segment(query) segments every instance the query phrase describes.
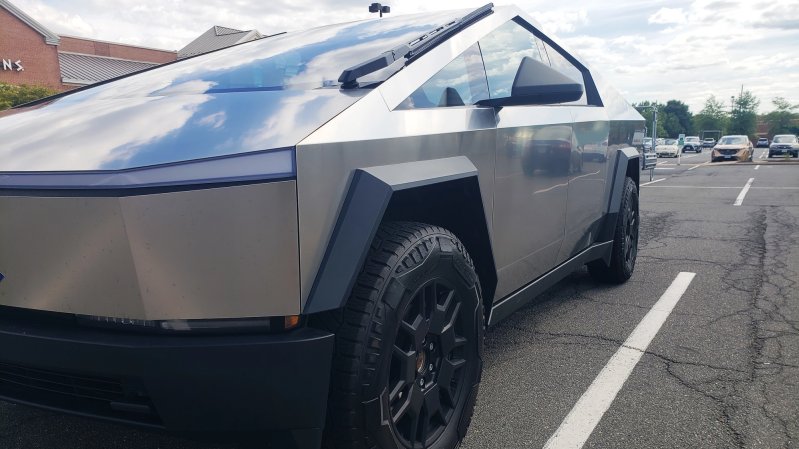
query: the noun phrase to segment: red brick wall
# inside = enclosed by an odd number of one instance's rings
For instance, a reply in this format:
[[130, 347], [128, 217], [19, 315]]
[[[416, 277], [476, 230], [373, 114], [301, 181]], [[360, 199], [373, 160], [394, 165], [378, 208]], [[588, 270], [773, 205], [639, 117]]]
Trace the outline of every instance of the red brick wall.
[[16, 84], [24, 84], [45, 86], [59, 90], [63, 89], [60, 78], [60, 72], [56, 46], [46, 44], [43, 36], [3, 8], [0, 8], [0, 59], [12, 59], [12, 62], [20, 60], [24, 68], [22, 72], [2, 70], [2, 61], [0, 61], [0, 82]]
[[158, 63], [165, 63], [177, 60], [177, 53], [173, 51], [156, 50], [119, 44], [95, 41], [81, 38], [62, 36], [59, 51], [105, 56], [138, 61]]

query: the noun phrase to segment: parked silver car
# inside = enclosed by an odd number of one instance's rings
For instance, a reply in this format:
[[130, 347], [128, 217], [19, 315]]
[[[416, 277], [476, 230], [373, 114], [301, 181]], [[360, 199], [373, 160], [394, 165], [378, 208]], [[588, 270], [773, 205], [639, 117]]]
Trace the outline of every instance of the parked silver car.
[[773, 157], [776, 155], [789, 155], [792, 157], [799, 157], [799, 141], [797, 140], [797, 136], [788, 134], [786, 135], [775, 135], [770, 146], [769, 145], [768, 157]]
[[466, 431], [480, 383], [483, 332], [583, 264], [600, 281], [624, 282], [632, 275], [637, 255], [639, 155], [644, 126], [642, 117], [578, 58], [542, 32], [539, 25], [518, 8], [485, 6], [474, 11], [454, 11], [354, 22], [272, 37], [181, 61], [8, 111], [0, 121], [0, 398], [120, 422], [183, 432], [269, 432], [284, 447], [318, 447], [324, 437], [332, 447], [456, 448]]

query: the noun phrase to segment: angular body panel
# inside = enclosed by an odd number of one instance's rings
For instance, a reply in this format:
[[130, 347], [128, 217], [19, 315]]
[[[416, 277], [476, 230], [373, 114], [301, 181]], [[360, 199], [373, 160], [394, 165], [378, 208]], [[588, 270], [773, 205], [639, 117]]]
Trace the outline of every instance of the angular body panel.
[[119, 197], [82, 197], [0, 196], [0, 265], [6, 278], [0, 285], [0, 305], [88, 315], [146, 320], [222, 318], [297, 314], [299, 310], [296, 203], [295, 181], [286, 181], [224, 188]]
[[[490, 108], [459, 108], [430, 110], [390, 111], [376, 90], [358, 103], [358, 107], [345, 111], [319, 131], [342, 129], [347, 141], [318, 142], [313, 135], [297, 146], [301, 278], [302, 301], [306, 301], [329, 240], [355, 169], [408, 162], [466, 155], [477, 168], [486, 214], [490, 216], [492, 203], [495, 129], [494, 111]], [[368, 126], [369, 122], [380, 123], [379, 129]], [[441, 128], [452, 128], [451, 132], [440, 133]]]

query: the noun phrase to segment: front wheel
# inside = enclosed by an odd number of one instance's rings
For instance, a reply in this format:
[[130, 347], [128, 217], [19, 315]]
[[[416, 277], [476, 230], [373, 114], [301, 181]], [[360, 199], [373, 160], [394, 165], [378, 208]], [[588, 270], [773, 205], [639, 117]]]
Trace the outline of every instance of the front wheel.
[[368, 448], [455, 449], [464, 436], [472, 415], [482, 370], [482, 348], [484, 320], [480, 286], [472, 261], [461, 242], [447, 229], [420, 223], [394, 222], [381, 225], [377, 233], [364, 266], [343, 311], [331, 312], [336, 342], [331, 382], [326, 440], [328, 447], [354, 449]]
[[588, 263], [588, 269], [592, 277], [602, 282], [615, 283], [622, 283], [628, 280], [632, 275], [637, 257], [639, 230], [639, 206], [638, 189], [635, 183], [631, 178], [627, 177], [624, 184], [620, 209], [617, 218], [611, 255], [610, 264], [606, 264], [602, 259]]

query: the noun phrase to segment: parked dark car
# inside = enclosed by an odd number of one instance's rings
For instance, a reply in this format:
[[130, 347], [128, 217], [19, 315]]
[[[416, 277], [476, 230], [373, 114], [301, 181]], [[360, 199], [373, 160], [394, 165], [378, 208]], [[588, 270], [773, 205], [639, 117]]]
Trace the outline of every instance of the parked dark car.
[[793, 135], [775, 135], [771, 144], [769, 147], [768, 157], [772, 157], [778, 155], [789, 155], [792, 157], [799, 157], [799, 144], [797, 141], [797, 136]]
[[769, 146], [769, 139], [764, 137], [760, 137], [762, 138], [758, 138], [758, 139], [755, 146], [759, 148], [768, 148]]
[[643, 117], [578, 58], [563, 49], [519, 8], [487, 6], [473, 11], [449, 11], [355, 22], [269, 37], [53, 97], [7, 112], [0, 126], [0, 398], [68, 413], [183, 433], [270, 434], [277, 448], [341, 448], [456, 448], [464, 436], [474, 408], [482, 371], [483, 333], [582, 265], [602, 282], [625, 283], [635, 268], [639, 234], [639, 152], [635, 146], [644, 130]]

